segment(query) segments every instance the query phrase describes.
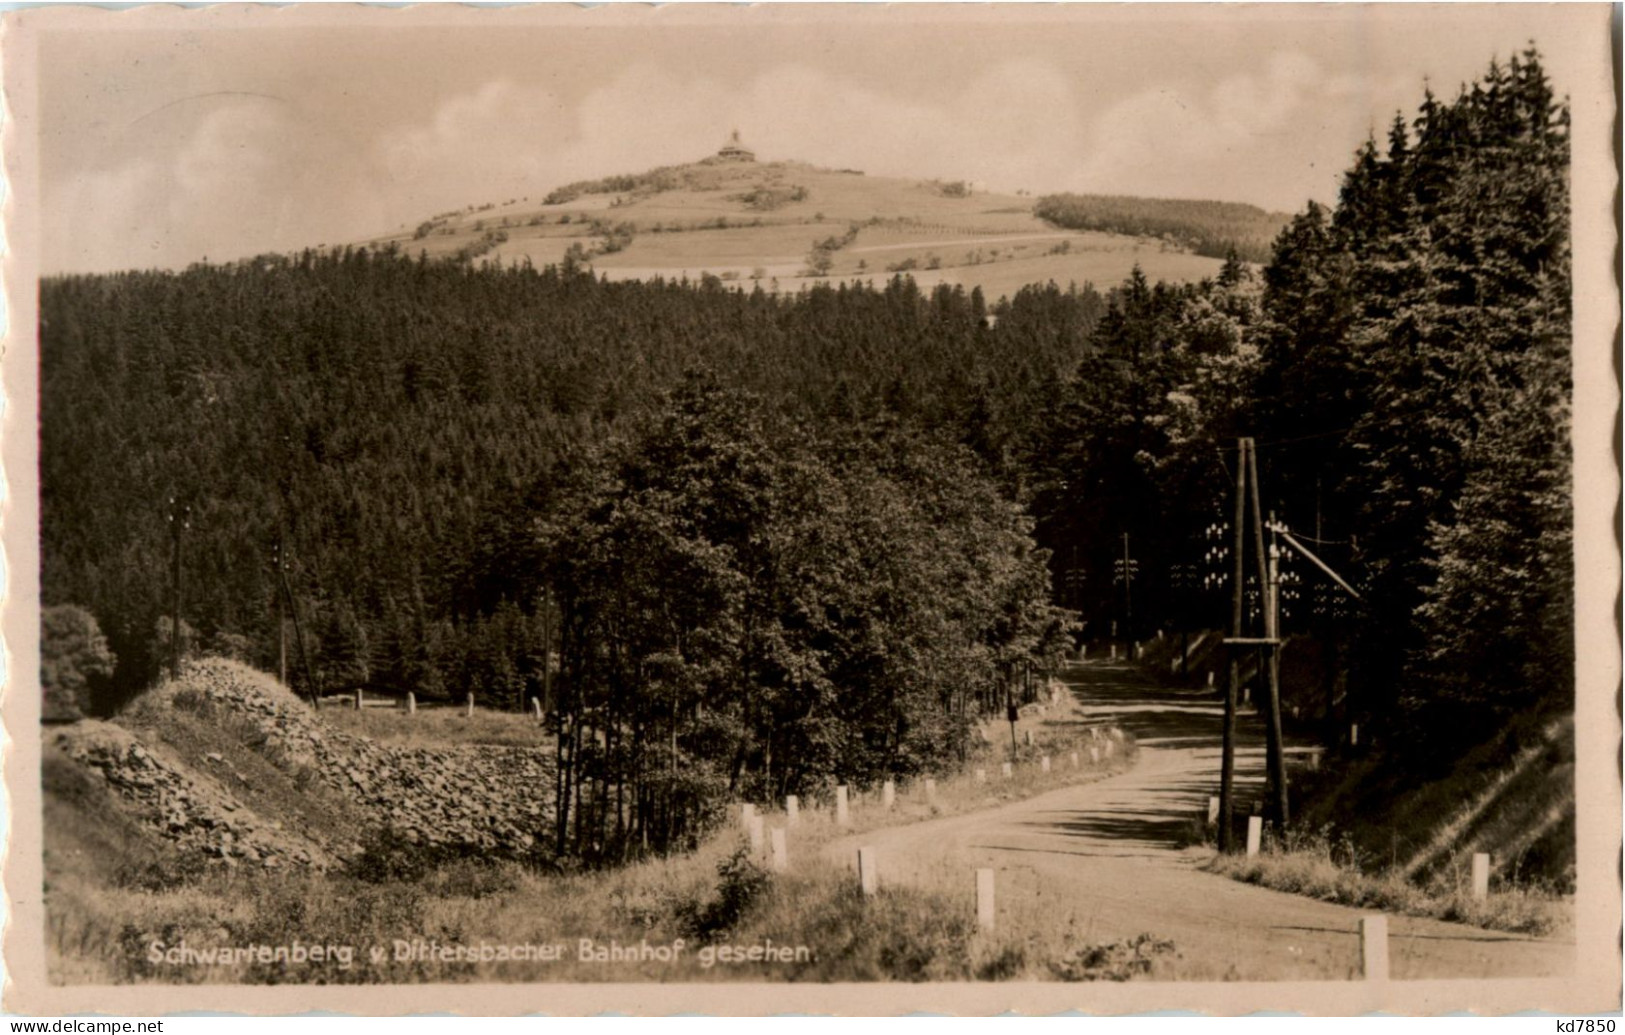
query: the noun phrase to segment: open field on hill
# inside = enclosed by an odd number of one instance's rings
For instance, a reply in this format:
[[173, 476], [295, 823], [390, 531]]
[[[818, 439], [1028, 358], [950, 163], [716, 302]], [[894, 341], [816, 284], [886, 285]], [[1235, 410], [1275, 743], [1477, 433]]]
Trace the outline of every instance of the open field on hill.
[[981, 288], [990, 302], [1034, 283], [1110, 285], [1122, 281], [1137, 262], [1150, 279], [1192, 280], [1216, 274], [1222, 263], [1154, 238], [1059, 228], [1034, 216], [1029, 197], [983, 193], [959, 184], [865, 176], [790, 163], [711, 165], [701, 163], [665, 171], [657, 179], [674, 185], [594, 193], [567, 189], [553, 205], [526, 198], [444, 214], [414, 230], [373, 240], [434, 258], [476, 251], [476, 262], [555, 264], [575, 245], [586, 252], [592, 267], [612, 279], [698, 279], [708, 275], [779, 291], [796, 291], [825, 279], [807, 275], [816, 247], [834, 237], [842, 243], [825, 251], [828, 279], [878, 281], [905, 271], [927, 289], [942, 283]]

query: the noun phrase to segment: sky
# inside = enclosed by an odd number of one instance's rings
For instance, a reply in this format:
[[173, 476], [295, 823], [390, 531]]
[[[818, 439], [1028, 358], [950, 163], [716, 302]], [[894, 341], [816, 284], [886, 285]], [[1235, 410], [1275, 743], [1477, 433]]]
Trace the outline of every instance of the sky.
[[1598, 24], [1558, 6], [1254, 6], [794, 5], [526, 10], [447, 8], [431, 11], [141, 10], [39, 29], [37, 122], [44, 272], [164, 267], [364, 239], [466, 204], [540, 195], [564, 182], [705, 157], [735, 128], [759, 156], [905, 177], [969, 179], [1003, 190], [1068, 191], [1241, 201], [1284, 212], [1335, 199], [1340, 174], [1368, 132], [1383, 137], [1396, 110], [1413, 115], [1426, 83], [1445, 96], [1535, 40], [1560, 91], [1566, 88], [1564, 61]]

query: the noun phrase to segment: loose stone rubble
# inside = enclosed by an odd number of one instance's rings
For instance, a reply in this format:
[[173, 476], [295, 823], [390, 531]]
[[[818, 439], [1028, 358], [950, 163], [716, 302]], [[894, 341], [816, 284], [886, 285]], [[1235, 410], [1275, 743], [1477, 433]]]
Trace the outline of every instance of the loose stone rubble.
[[[141, 706], [142, 714], [162, 722], [162, 709], [185, 708], [207, 721], [210, 716], [230, 715], [251, 732], [244, 750], [254, 750], [290, 776], [302, 771], [361, 808], [376, 827], [391, 827], [409, 840], [430, 846], [469, 849], [492, 857], [529, 855], [548, 822], [553, 763], [549, 753], [536, 748], [455, 744], [433, 749], [395, 747], [335, 729], [273, 679], [235, 662], [209, 658], [190, 665], [180, 679], [155, 690]], [[357, 844], [335, 845], [331, 853], [273, 829], [210, 776], [197, 775], [155, 746], [144, 746], [134, 732], [112, 723], [88, 722], [56, 730], [59, 744], [73, 759], [97, 769], [151, 829], [187, 848], [230, 861], [244, 860], [271, 867], [288, 863], [323, 868], [358, 849]], [[202, 760], [207, 767], [230, 772], [230, 760], [213, 751]]]
[[286, 864], [324, 869], [337, 865], [336, 857], [311, 840], [282, 833], [274, 824], [245, 808], [215, 781], [192, 775], [159, 747], [143, 745], [135, 733], [112, 723], [88, 720], [71, 727], [59, 729], [52, 734], [57, 745], [74, 761], [100, 774], [109, 786], [147, 826], [186, 851], [195, 851], [230, 866], [247, 862], [272, 869]]

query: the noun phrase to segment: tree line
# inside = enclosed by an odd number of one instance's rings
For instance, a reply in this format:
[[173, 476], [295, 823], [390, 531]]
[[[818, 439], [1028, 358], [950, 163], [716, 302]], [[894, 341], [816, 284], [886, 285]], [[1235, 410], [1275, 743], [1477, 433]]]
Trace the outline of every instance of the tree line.
[[1068, 229], [1104, 232], [1167, 239], [1200, 255], [1221, 259], [1233, 254], [1246, 261], [1260, 263], [1269, 261], [1271, 244], [1286, 218], [1245, 203], [1062, 193], [1038, 198], [1033, 207], [1034, 215], [1054, 225]]
[[1052, 435], [1034, 439], [1029, 462], [1040, 541], [1054, 551], [1059, 587], [1084, 586], [1077, 605], [1094, 621], [1126, 621], [1129, 602], [1113, 567], [1127, 533], [1142, 575], [1131, 588], [1137, 623], [1221, 627], [1229, 585], [1213, 581], [1212, 530], [1225, 524], [1236, 436], [1257, 436], [1267, 507], [1356, 583], [1363, 600], [1349, 601], [1302, 564], [1286, 627], [1337, 641], [1350, 687], [1345, 716], [1390, 741], [1433, 749], [1411, 755], [1444, 766], [1524, 710], [1570, 708], [1573, 690], [1570, 442], [1569, 115], [1532, 49], [1489, 70], [1447, 103], [1428, 92], [1414, 117], [1395, 116], [1385, 140], [1361, 145], [1332, 210], [1312, 202], [1277, 235], [1269, 263], [1256, 272], [1232, 260], [1211, 283], [1150, 286], [1137, 274], [1116, 293], [1066, 391]]
[[1003, 304], [1008, 331], [990, 332], [981, 294], [944, 288], [926, 296], [908, 279], [875, 289], [830, 285], [785, 298], [687, 283], [608, 283], [579, 268], [473, 267], [356, 250], [152, 272], [47, 279], [42, 286], [42, 583], [46, 604], [81, 604], [97, 617], [118, 662], [93, 705], [103, 713], [157, 677], [166, 656], [174, 544], [170, 499], [191, 505], [190, 528], [182, 534], [183, 632], [192, 643], [276, 668], [278, 587], [270, 557], [280, 542], [315, 681], [328, 689], [412, 690], [428, 699], [471, 691], [513, 705], [542, 689], [548, 620], [504, 572], [528, 498], [544, 490], [559, 461], [604, 443], [623, 425], [652, 413], [688, 372], [707, 368], [775, 411], [824, 426], [844, 426], [890, 414], [943, 440], [996, 449], [1007, 425], [1038, 419], [1023, 406], [1034, 385], [1056, 382], [1082, 349], [1104, 300], [1091, 289], [1034, 288]]

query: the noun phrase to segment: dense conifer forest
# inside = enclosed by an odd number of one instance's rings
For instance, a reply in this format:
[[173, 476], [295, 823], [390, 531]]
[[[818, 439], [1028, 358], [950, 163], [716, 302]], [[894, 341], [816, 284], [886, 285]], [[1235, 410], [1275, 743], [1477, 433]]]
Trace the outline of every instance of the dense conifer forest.
[[[999, 707], [1078, 635], [1222, 626], [1228, 598], [1208, 581], [1212, 528], [1223, 523], [1237, 435], [1257, 436], [1266, 505], [1362, 589], [1345, 605], [1308, 573], [1287, 608], [1287, 632], [1335, 638], [1348, 670], [1348, 712], [1389, 742], [1421, 743], [1444, 765], [1524, 712], [1569, 708], [1573, 691], [1567, 114], [1531, 49], [1445, 101], [1432, 96], [1359, 151], [1334, 208], [1311, 204], [1279, 232], [1262, 268], [1232, 260], [1204, 283], [1030, 288], [997, 303], [953, 289], [821, 287], [790, 297], [690, 283], [609, 283], [580, 268], [494, 268], [357, 249], [152, 272], [51, 278], [41, 286], [43, 603], [85, 607], [107, 635], [117, 671], [92, 689], [103, 712], [151, 683], [165, 661], [176, 555], [180, 556], [183, 640], [275, 669], [278, 543], [309, 663], [291, 666], [300, 690], [364, 688], [455, 698], [470, 690], [516, 706], [537, 694], [562, 716], [563, 780], [592, 778], [636, 796], [636, 828], [615, 835], [670, 843], [722, 787], [788, 790], [831, 779], [926, 771], [963, 751], [973, 717]], [[1246, 256], [1245, 239], [1219, 227], [1213, 240]], [[1126, 549], [1136, 566], [1129, 588], [1118, 577]]]
[[1285, 218], [1250, 205], [1228, 202], [1089, 195], [1060, 194], [1041, 197], [1034, 205], [1034, 215], [1062, 228], [1164, 238], [1199, 255], [1223, 259], [1233, 254], [1248, 262], [1261, 263], [1269, 260], [1272, 240], [1280, 230]]

